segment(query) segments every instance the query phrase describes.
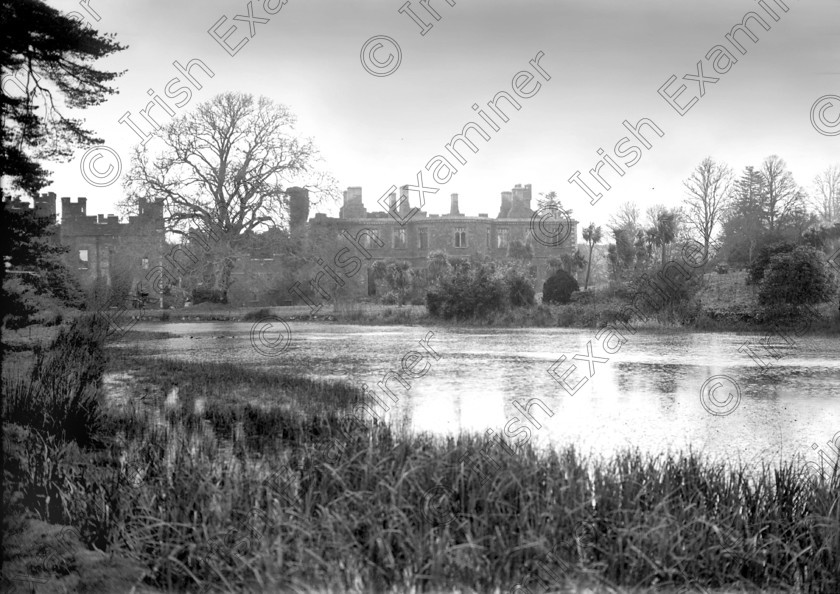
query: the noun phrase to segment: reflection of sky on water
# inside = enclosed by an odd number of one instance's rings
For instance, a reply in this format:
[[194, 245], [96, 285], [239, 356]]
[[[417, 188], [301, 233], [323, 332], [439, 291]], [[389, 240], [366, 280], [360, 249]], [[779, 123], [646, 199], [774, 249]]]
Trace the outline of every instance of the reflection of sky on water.
[[[444, 434], [492, 429], [501, 434], [506, 423], [516, 417], [525, 422], [512, 404], [538, 398], [555, 414], [550, 417], [535, 408], [532, 412], [543, 428], [531, 427], [531, 442], [538, 445], [574, 443], [582, 450], [604, 453], [631, 445], [655, 452], [691, 447], [715, 455], [745, 460], [774, 459], [800, 454], [816, 460], [811, 443], [823, 444], [840, 430], [840, 342], [836, 338], [798, 337], [794, 346], [782, 345], [779, 359], [765, 358], [773, 367], [764, 370], [738, 348], [747, 340], [757, 343], [756, 335], [687, 333], [626, 335], [627, 341], [615, 355], [606, 354], [592, 331], [557, 329], [466, 329], [438, 328], [430, 344], [441, 356], [440, 360], [424, 359], [432, 365], [426, 377], [409, 380], [411, 389], [406, 391], [394, 381], [388, 383], [400, 399], [386, 416], [415, 430]], [[289, 349], [275, 357], [262, 357], [250, 345], [250, 323], [139, 325], [137, 329], [177, 333], [181, 338], [137, 342], [135, 346], [155, 354], [207, 361], [230, 361], [375, 386], [388, 370], [399, 371], [401, 357], [413, 350], [428, 354], [418, 343], [430, 329], [423, 327], [369, 327], [292, 322], [293, 338]], [[726, 375], [736, 380], [742, 393], [739, 407], [729, 416], [713, 416], [702, 407], [699, 394], [702, 384], [713, 375]], [[587, 360], [572, 360], [575, 354], [585, 355], [590, 340], [594, 356], [610, 358], [606, 363], [594, 362], [594, 374], [570, 397], [546, 371], [564, 353], [568, 360], [559, 368], [563, 373], [571, 363], [578, 367], [567, 381], [573, 386], [589, 374]]]

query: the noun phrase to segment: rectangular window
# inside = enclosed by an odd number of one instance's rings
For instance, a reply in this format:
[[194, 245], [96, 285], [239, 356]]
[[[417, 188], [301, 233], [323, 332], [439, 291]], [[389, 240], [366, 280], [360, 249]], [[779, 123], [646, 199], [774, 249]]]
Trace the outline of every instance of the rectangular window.
[[393, 234], [393, 249], [406, 249], [406, 232], [404, 228], [400, 228], [398, 229], [394, 229]]
[[148, 270], [149, 268], [149, 259], [145, 257], [141, 259], [141, 266], [143, 270]]
[[491, 231], [489, 227], [487, 228], [486, 237], [486, 247], [489, 248], [491, 247]]
[[428, 249], [428, 228], [419, 228], [418, 233], [418, 248], [422, 250]]
[[499, 228], [498, 231], [498, 241], [497, 248], [507, 248], [509, 241], [509, 232], [508, 228]]
[[80, 249], [78, 253], [79, 255], [79, 259], [82, 263], [87, 264], [89, 260], [89, 256], [88, 251], [87, 249]]
[[370, 229], [370, 233], [363, 233], [361, 237], [361, 245], [365, 248], [372, 248], [379, 247], [380, 243], [371, 238], [373, 237], [381, 241], [380, 233], [378, 229]]

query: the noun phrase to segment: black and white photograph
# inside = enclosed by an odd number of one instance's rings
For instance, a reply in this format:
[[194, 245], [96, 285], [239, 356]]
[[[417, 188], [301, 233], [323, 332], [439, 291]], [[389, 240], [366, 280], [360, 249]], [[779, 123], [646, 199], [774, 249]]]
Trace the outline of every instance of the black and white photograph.
[[291, 593], [298, 594], [840, 594], [840, 2], [836, 0], [482, 0], [0, 0], [2, 251], [2, 508], [0, 592], [35, 594]]

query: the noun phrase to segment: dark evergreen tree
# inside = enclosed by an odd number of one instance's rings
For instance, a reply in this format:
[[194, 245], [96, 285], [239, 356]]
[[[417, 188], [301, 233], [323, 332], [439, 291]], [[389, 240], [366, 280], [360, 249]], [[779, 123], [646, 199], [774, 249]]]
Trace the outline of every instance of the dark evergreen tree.
[[31, 211], [6, 211], [2, 213], [0, 228], [0, 243], [5, 262], [2, 272], [1, 304], [6, 325], [18, 327], [31, 324], [31, 316], [36, 310], [27, 294], [50, 297], [65, 305], [80, 306], [82, 294], [77, 283], [60, 258], [68, 250], [52, 240], [55, 229], [50, 218], [38, 217]]
[[547, 303], [562, 304], [569, 303], [571, 294], [579, 290], [578, 282], [570, 275], [562, 270], [557, 270], [555, 274], [548, 278], [543, 286], [543, 302]]
[[90, 63], [126, 48], [115, 41], [112, 34], [102, 34], [50, 7], [40, 0], [0, 0], [0, 28], [3, 32], [0, 47], [0, 68], [16, 78], [22, 91], [20, 96], [10, 96], [5, 91], [13, 85], [3, 85], [1, 97], [3, 137], [0, 173], [7, 178], [12, 188], [33, 195], [49, 183], [47, 171], [39, 164], [38, 160], [65, 160], [71, 157], [76, 147], [103, 143], [92, 131], [84, 128], [81, 121], [64, 114], [64, 107], [81, 109], [100, 104], [111, 94], [117, 92], [107, 84], [121, 74], [96, 69]]

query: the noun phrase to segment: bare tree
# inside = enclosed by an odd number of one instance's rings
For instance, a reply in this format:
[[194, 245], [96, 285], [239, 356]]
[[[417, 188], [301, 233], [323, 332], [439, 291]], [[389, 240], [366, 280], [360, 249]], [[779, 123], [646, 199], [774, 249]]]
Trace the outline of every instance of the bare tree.
[[298, 136], [294, 128], [295, 118], [287, 108], [264, 97], [257, 99], [244, 93], [223, 93], [198, 106], [196, 110], [175, 119], [155, 133], [164, 146], [154, 157], [146, 147], [137, 147], [125, 185], [129, 192], [128, 205], [136, 204], [140, 197], [163, 198], [167, 231], [185, 238], [196, 228], [210, 231], [215, 241], [206, 256], [212, 268], [213, 288], [225, 294], [231, 283], [231, 272], [242, 253], [243, 241], [258, 231], [287, 226], [289, 199], [286, 187], [304, 178], [318, 175], [313, 166], [318, 156], [311, 141]]
[[771, 155], [764, 160], [761, 170], [766, 186], [765, 214], [768, 224], [768, 230], [772, 232], [776, 229], [779, 220], [791, 214], [801, 204], [805, 194], [796, 184], [791, 173], [787, 168], [785, 161], [776, 155]]
[[817, 175], [814, 180], [815, 193], [813, 197], [812, 201], [824, 223], [830, 224], [836, 221], [840, 221], [840, 165], [833, 165], [826, 168], [822, 173]]
[[721, 222], [723, 215], [727, 208], [732, 184], [732, 173], [729, 167], [724, 164], [715, 162], [711, 157], [706, 157], [683, 183], [687, 193], [684, 217], [688, 224], [702, 239], [704, 247], [704, 255], [708, 253], [710, 244], [716, 229]]
[[638, 206], [633, 201], [626, 201], [620, 205], [616, 213], [610, 217], [609, 226], [611, 230], [622, 229], [627, 230], [631, 235], [635, 235], [636, 231], [640, 226], [639, 222], [641, 214]]

